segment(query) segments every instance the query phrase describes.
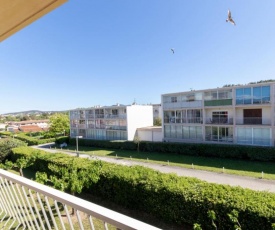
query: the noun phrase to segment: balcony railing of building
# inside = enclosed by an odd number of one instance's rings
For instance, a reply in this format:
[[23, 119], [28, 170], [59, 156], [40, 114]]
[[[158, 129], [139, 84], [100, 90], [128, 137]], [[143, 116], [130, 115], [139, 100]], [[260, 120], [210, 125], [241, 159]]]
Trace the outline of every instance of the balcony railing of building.
[[233, 136], [227, 136], [215, 135], [207, 134], [205, 138], [205, 141], [209, 141], [220, 142], [225, 142], [232, 143], [233, 141]]
[[107, 119], [125, 119], [126, 118], [126, 114], [119, 114], [115, 115], [111, 114], [106, 114], [105, 117]]
[[186, 118], [174, 118], [170, 117], [172, 118], [164, 118], [164, 123], [199, 123], [201, 124], [203, 120], [202, 117]]
[[205, 124], [227, 124], [232, 125], [233, 123], [233, 118], [222, 118], [224, 117], [217, 118], [207, 117], [205, 120]]
[[237, 137], [236, 140], [237, 144], [251, 145], [264, 146], [272, 146], [272, 140], [269, 138], [257, 138], [253, 137], [255, 138], [249, 137]]
[[78, 124], [77, 127], [79, 129], [86, 129], [86, 124]]
[[104, 114], [97, 114], [96, 113], [95, 118], [104, 118]]
[[181, 108], [187, 108], [202, 107], [202, 101], [200, 100], [196, 100], [198, 101], [187, 101], [171, 102], [164, 102], [163, 105], [163, 109]]
[[87, 117], [89, 119], [94, 119], [95, 117], [95, 115], [93, 114], [88, 114]]
[[267, 118], [259, 117], [248, 117], [244, 118], [237, 118], [236, 121], [236, 125], [271, 125], [271, 119]]
[[[136, 229], [157, 230], [158, 228], [113, 211], [92, 203], [33, 181], [0, 169], [0, 223], [1, 229], [26, 229], [30, 230], [43, 229], [43, 230], [48, 229], [64, 230], [69, 229], [94, 229]], [[74, 210], [74, 215], [70, 212]]]

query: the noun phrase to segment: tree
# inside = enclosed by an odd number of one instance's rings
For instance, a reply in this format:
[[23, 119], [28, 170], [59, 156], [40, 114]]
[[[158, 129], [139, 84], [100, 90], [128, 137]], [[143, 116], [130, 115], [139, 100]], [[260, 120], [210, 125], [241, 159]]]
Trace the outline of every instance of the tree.
[[6, 162], [5, 160], [5, 165], [6, 167], [4, 168], [9, 169], [15, 169], [19, 171], [20, 175], [20, 176], [24, 177], [23, 169], [27, 168], [32, 165], [34, 164], [36, 156], [35, 158], [35, 156], [31, 156], [29, 157], [22, 157], [18, 159], [17, 159], [15, 163], [12, 162], [7, 160]]
[[139, 153], [139, 145], [141, 140], [140, 139], [138, 135], [135, 135], [134, 140], [133, 140], [136, 145], [137, 143], [137, 150]]
[[3, 162], [8, 156], [12, 152], [12, 148], [14, 148], [22, 146], [27, 146], [27, 144], [26, 143], [16, 139], [10, 138], [0, 139], [0, 162]]
[[[77, 165], [78, 159], [73, 158], [67, 165], [62, 166], [53, 163], [48, 165], [48, 168], [53, 172], [48, 179], [46, 172], [36, 172], [36, 181], [44, 184], [49, 182], [53, 184], [54, 188], [58, 189], [62, 191], [67, 191], [74, 195], [77, 193], [81, 193], [84, 187], [89, 188], [92, 183], [96, 183], [99, 179], [100, 171], [102, 167], [101, 161], [91, 161], [85, 168], [81, 165]], [[72, 215], [74, 215], [74, 209], [72, 209]]]
[[69, 133], [70, 127], [70, 123], [68, 114], [65, 114], [57, 113], [51, 116], [50, 117], [50, 127], [49, 129], [50, 133], [53, 133], [55, 137], [59, 135], [60, 135], [64, 134], [64, 130], [67, 133]]
[[162, 121], [160, 117], [156, 117], [154, 120], [154, 124], [152, 125], [157, 126], [162, 126]]

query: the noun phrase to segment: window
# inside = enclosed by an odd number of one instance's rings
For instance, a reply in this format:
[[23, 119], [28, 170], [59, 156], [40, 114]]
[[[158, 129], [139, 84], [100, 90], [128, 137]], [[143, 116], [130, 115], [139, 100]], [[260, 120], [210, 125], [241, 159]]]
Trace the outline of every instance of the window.
[[195, 95], [194, 94], [191, 94], [186, 96], [187, 97], [187, 101], [190, 102], [191, 101], [195, 101]]
[[231, 99], [232, 99], [232, 90], [215, 90], [217, 91], [212, 91], [206, 92], [204, 93], [204, 97], [206, 101], [213, 100]]
[[171, 101], [172, 103], [176, 103], [177, 101], [177, 97], [171, 97]]
[[270, 86], [263, 86], [262, 89], [262, 103], [270, 103]]
[[112, 109], [112, 115], [118, 115], [118, 110], [116, 109]]
[[237, 143], [242, 144], [256, 145], [263, 146], [270, 146], [271, 142], [270, 144], [271, 133], [269, 128], [237, 128]]
[[257, 87], [253, 87], [236, 89], [236, 104], [255, 104], [270, 103], [270, 86], [255, 86]]
[[215, 111], [217, 112], [212, 112], [212, 123], [227, 123], [228, 121], [228, 112], [226, 111]]
[[232, 142], [233, 140], [233, 128], [229, 127], [221, 127], [214, 126], [210, 127], [206, 127], [205, 130], [205, 137], [206, 141], [210, 141], [227, 142]]

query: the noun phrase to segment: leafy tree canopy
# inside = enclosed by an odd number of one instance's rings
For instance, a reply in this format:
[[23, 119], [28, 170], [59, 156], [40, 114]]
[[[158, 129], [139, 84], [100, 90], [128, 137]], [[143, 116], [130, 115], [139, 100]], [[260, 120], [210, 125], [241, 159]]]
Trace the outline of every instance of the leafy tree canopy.
[[20, 147], [23, 146], [27, 146], [27, 144], [26, 143], [16, 139], [9, 138], [5, 138], [0, 140], [0, 162], [3, 162], [11, 152], [12, 148]]
[[49, 131], [57, 136], [64, 133], [64, 130], [68, 135], [70, 127], [70, 123], [68, 114], [57, 113], [51, 116], [50, 117], [50, 126]]

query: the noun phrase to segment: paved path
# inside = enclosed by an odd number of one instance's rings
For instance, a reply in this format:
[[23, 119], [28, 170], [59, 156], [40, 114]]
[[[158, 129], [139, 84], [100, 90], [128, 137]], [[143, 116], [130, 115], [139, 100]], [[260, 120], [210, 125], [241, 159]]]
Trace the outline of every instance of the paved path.
[[[220, 173], [206, 171], [186, 168], [174, 166], [164, 165], [147, 162], [143, 162], [131, 160], [127, 160], [123, 158], [117, 158], [103, 157], [97, 156], [93, 157], [84, 154], [80, 154], [80, 157], [85, 158], [102, 160], [103, 161], [130, 166], [131, 165], [140, 165], [154, 169], [166, 173], [175, 173], [180, 176], [194, 177], [205, 181], [220, 184], [225, 184], [233, 186], [240, 186], [244, 188], [248, 188], [253, 190], [264, 191], [275, 192], [275, 180], [269, 180], [249, 177], [233, 175], [232, 174]], [[38, 146], [34, 146], [34, 148], [38, 148], [47, 151], [55, 153], [56, 152], [62, 152], [71, 155], [76, 156], [76, 153], [74, 152], [63, 151], [59, 149], [50, 149], [48, 145], [42, 145]]]

